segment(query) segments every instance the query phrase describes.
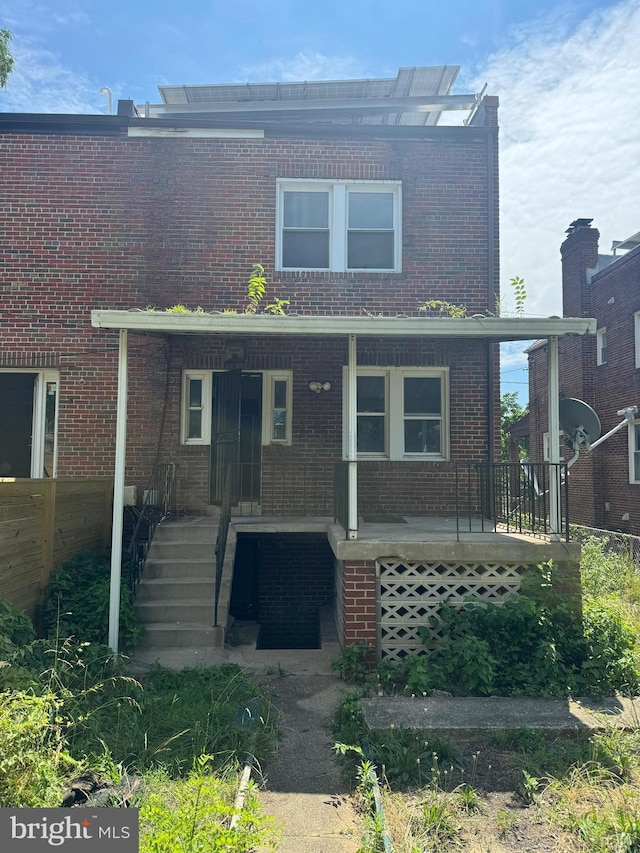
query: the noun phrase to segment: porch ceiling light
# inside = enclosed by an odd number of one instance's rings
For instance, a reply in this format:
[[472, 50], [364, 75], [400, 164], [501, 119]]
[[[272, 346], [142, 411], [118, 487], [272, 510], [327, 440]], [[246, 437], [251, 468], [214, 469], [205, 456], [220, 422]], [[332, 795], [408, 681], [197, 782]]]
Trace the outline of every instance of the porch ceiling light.
[[330, 391], [331, 385], [329, 382], [311, 381], [308, 386], [310, 390], [316, 393], [320, 393], [322, 391]]

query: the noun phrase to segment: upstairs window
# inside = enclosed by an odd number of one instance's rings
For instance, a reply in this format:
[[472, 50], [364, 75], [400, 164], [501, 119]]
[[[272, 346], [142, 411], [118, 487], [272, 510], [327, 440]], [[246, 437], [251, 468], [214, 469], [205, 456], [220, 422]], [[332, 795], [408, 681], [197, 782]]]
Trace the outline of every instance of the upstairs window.
[[597, 330], [596, 336], [597, 350], [597, 365], [603, 365], [607, 363], [607, 334], [606, 327]]
[[640, 311], [634, 313], [634, 331], [635, 353], [635, 367], [640, 369]]
[[300, 182], [283, 180], [278, 183], [277, 240], [277, 268], [282, 270], [373, 271], [401, 271], [400, 198], [400, 182], [385, 181], [373, 183], [316, 181]]

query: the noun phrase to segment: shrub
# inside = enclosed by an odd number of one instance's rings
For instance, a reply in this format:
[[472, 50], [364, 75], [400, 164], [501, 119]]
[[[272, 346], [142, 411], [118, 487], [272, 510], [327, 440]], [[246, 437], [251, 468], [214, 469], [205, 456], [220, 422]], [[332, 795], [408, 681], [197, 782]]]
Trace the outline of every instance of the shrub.
[[[39, 609], [39, 616], [42, 621], [46, 635], [51, 638], [75, 636], [79, 641], [103, 644], [107, 641], [110, 586], [110, 559], [108, 554], [92, 552], [83, 552], [66, 561], [52, 573], [44, 602]], [[122, 649], [133, 649], [144, 630], [138, 625], [129, 588], [122, 583], [121, 590], [119, 636]]]
[[[639, 690], [640, 663], [633, 627], [625, 622], [615, 599], [586, 602], [582, 625], [573, 608], [552, 596], [551, 565], [545, 564], [531, 569], [523, 579], [521, 594], [499, 605], [470, 599], [461, 609], [445, 604], [439, 614], [445, 629], [444, 638], [437, 648], [427, 650], [424, 668], [430, 686], [443, 688], [457, 695], [539, 696], [544, 695], [565, 696], [569, 694], [600, 696], [617, 692], [633, 694]], [[430, 642], [430, 631], [424, 627], [421, 632], [425, 643]]]
[[75, 764], [66, 751], [58, 719], [59, 704], [53, 695], [39, 696], [17, 691], [8, 691], [0, 694], [0, 807], [30, 807], [59, 805], [63, 784], [63, 777], [74, 768]]
[[583, 622], [586, 645], [586, 656], [581, 669], [579, 687], [582, 692], [595, 696], [602, 696], [619, 692], [629, 695], [638, 695], [640, 691], [640, 656], [638, 646], [638, 639], [632, 625], [626, 621], [620, 611], [619, 603], [614, 599], [596, 599], [585, 602]]
[[22, 611], [5, 599], [0, 599], [0, 655], [9, 655], [18, 647], [23, 646], [35, 640], [35, 631], [31, 619]]
[[149, 780], [149, 793], [144, 796], [140, 804], [141, 853], [165, 853], [169, 851], [210, 851], [214, 853], [248, 853], [257, 849], [273, 849], [275, 836], [273, 818], [264, 816], [259, 810], [254, 793], [250, 788], [243, 810], [238, 813], [237, 824], [232, 827], [231, 823], [236, 811], [233, 806], [236, 781], [235, 775], [212, 776], [208, 771], [209, 756], [202, 755], [194, 763], [194, 768], [186, 779], [173, 781], [159, 772]]

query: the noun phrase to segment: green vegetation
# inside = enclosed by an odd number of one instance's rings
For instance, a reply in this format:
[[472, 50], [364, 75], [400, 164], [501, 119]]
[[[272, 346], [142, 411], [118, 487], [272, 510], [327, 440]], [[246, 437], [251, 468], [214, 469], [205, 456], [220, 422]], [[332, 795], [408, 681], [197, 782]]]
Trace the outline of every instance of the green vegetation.
[[[110, 553], [85, 551], [64, 562], [51, 574], [45, 600], [38, 610], [37, 619], [41, 622], [45, 636], [49, 638], [74, 636], [79, 641], [102, 644], [107, 642], [110, 586]], [[133, 649], [144, 631], [138, 624], [133, 607], [131, 592], [124, 582], [121, 588], [120, 617], [120, 647], [125, 650]]]
[[[519, 403], [517, 392], [506, 392], [501, 396], [500, 405], [501, 429], [501, 460], [505, 463], [510, 461], [509, 447], [510, 443], [510, 428], [527, 414], [528, 410], [528, 406], [524, 407]], [[529, 452], [529, 443], [528, 439], [520, 439], [518, 442], [518, 454], [520, 459], [528, 458]]]
[[[520, 594], [502, 603], [489, 603], [470, 597], [461, 608], [445, 604], [431, 622], [419, 629], [426, 648], [421, 656], [409, 656], [396, 666], [385, 663], [372, 673], [367, 666], [367, 647], [356, 645], [344, 649], [340, 658], [332, 664], [345, 680], [359, 684], [369, 682], [389, 693], [401, 691], [408, 695], [425, 695], [434, 690], [445, 691], [457, 696], [601, 696], [613, 694], [636, 695], [640, 690], [640, 647], [638, 625], [640, 618], [631, 606], [622, 606], [621, 593], [614, 592], [614, 587], [622, 585], [623, 591], [636, 590], [638, 577], [610, 556], [601, 564], [602, 546], [585, 547], [584, 573], [589, 580], [585, 587], [604, 591], [604, 595], [585, 595], [582, 620], [568, 601], [563, 601], [554, 591], [552, 564], [533, 565], [523, 576]], [[434, 628], [444, 629], [442, 639], [433, 641]]]
[[12, 31], [3, 27], [0, 31], [0, 88], [5, 88], [9, 77], [14, 67], [14, 59], [9, 48], [9, 42], [13, 37]]
[[[603, 720], [603, 731], [563, 738], [524, 727], [455, 741], [435, 741], [430, 733], [397, 729], [368, 732], [357, 699], [371, 690], [419, 695], [436, 687], [447, 687], [453, 694], [560, 695], [636, 693], [640, 690], [640, 576], [629, 558], [615, 553], [608, 539], [587, 538], [583, 543], [583, 620], [551, 596], [552, 566], [539, 566], [525, 578], [522, 595], [500, 606], [470, 603], [460, 610], [445, 607], [441, 615], [447, 627], [448, 639], [431, 653], [406, 658], [401, 665], [367, 666], [371, 651], [362, 645], [345, 651], [335, 670], [363, 686], [343, 699], [335, 719], [334, 736], [343, 743], [361, 745], [366, 759], [380, 769], [385, 814], [396, 853], [414, 853], [425, 850], [441, 853], [446, 851], [571, 850], [580, 853], [639, 853], [640, 842], [640, 719], [632, 730], [621, 730]], [[345, 770], [357, 779], [353, 755], [345, 751]], [[425, 640], [432, 636], [425, 625]]]
[[[238, 767], [249, 752], [261, 763], [274, 749], [276, 736], [267, 698], [255, 682], [233, 665], [171, 672], [157, 667], [138, 681], [127, 674], [125, 658], [114, 659], [111, 650], [100, 644], [69, 638], [36, 639], [30, 620], [7, 602], [0, 601], [0, 750], [0, 806], [59, 806], [69, 781], [78, 773], [89, 769], [116, 783], [125, 772], [138, 773], [145, 778], [144, 790], [134, 804], [141, 807], [142, 851], [169, 853], [173, 851], [214, 851], [238, 853], [272, 845], [274, 832], [269, 820], [261, 816], [251, 791], [240, 813], [233, 808]], [[80, 604], [93, 601], [89, 593], [100, 574], [99, 561], [89, 559], [66, 570], [85, 573], [84, 591], [74, 599], [73, 612], [67, 611], [69, 573], [63, 572], [54, 587], [60, 604], [45, 610], [47, 628], [53, 632], [53, 612], [56, 626], [72, 624], [80, 636], [93, 610], [82, 612]]]
[[170, 851], [206, 851], [210, 853], [248, 853], [255, 850], [258, 841], [264, 849], [272, 847], [275, 836], [273, 819], [265, 816], [259, 811], [253, 788], [249, 790], [243, 810], [238, 813], [233, 805], [237, 781], [235, 774], [226, 771], [213, 776], [207, 767], [209, 756], [203, 755], [195, 760], [193, 769], [185, 779], [178, 783], [161, 771], [151, 774], [146, 781], [150, 792], [140, 804], [141, 853], [166, 853]]

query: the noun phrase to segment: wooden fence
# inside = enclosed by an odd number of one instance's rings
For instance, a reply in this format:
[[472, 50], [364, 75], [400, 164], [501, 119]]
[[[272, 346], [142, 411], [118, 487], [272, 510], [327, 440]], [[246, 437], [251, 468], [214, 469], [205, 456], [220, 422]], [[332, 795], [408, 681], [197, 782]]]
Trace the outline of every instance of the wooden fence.
[[82, 479], [38, 479], [0, 480], [0, 595], [30, 614], [39, 600], [53, 568], [71, 556], [85, 549], [107, 547], [110, 541], [113, 478], [103, 477]]

